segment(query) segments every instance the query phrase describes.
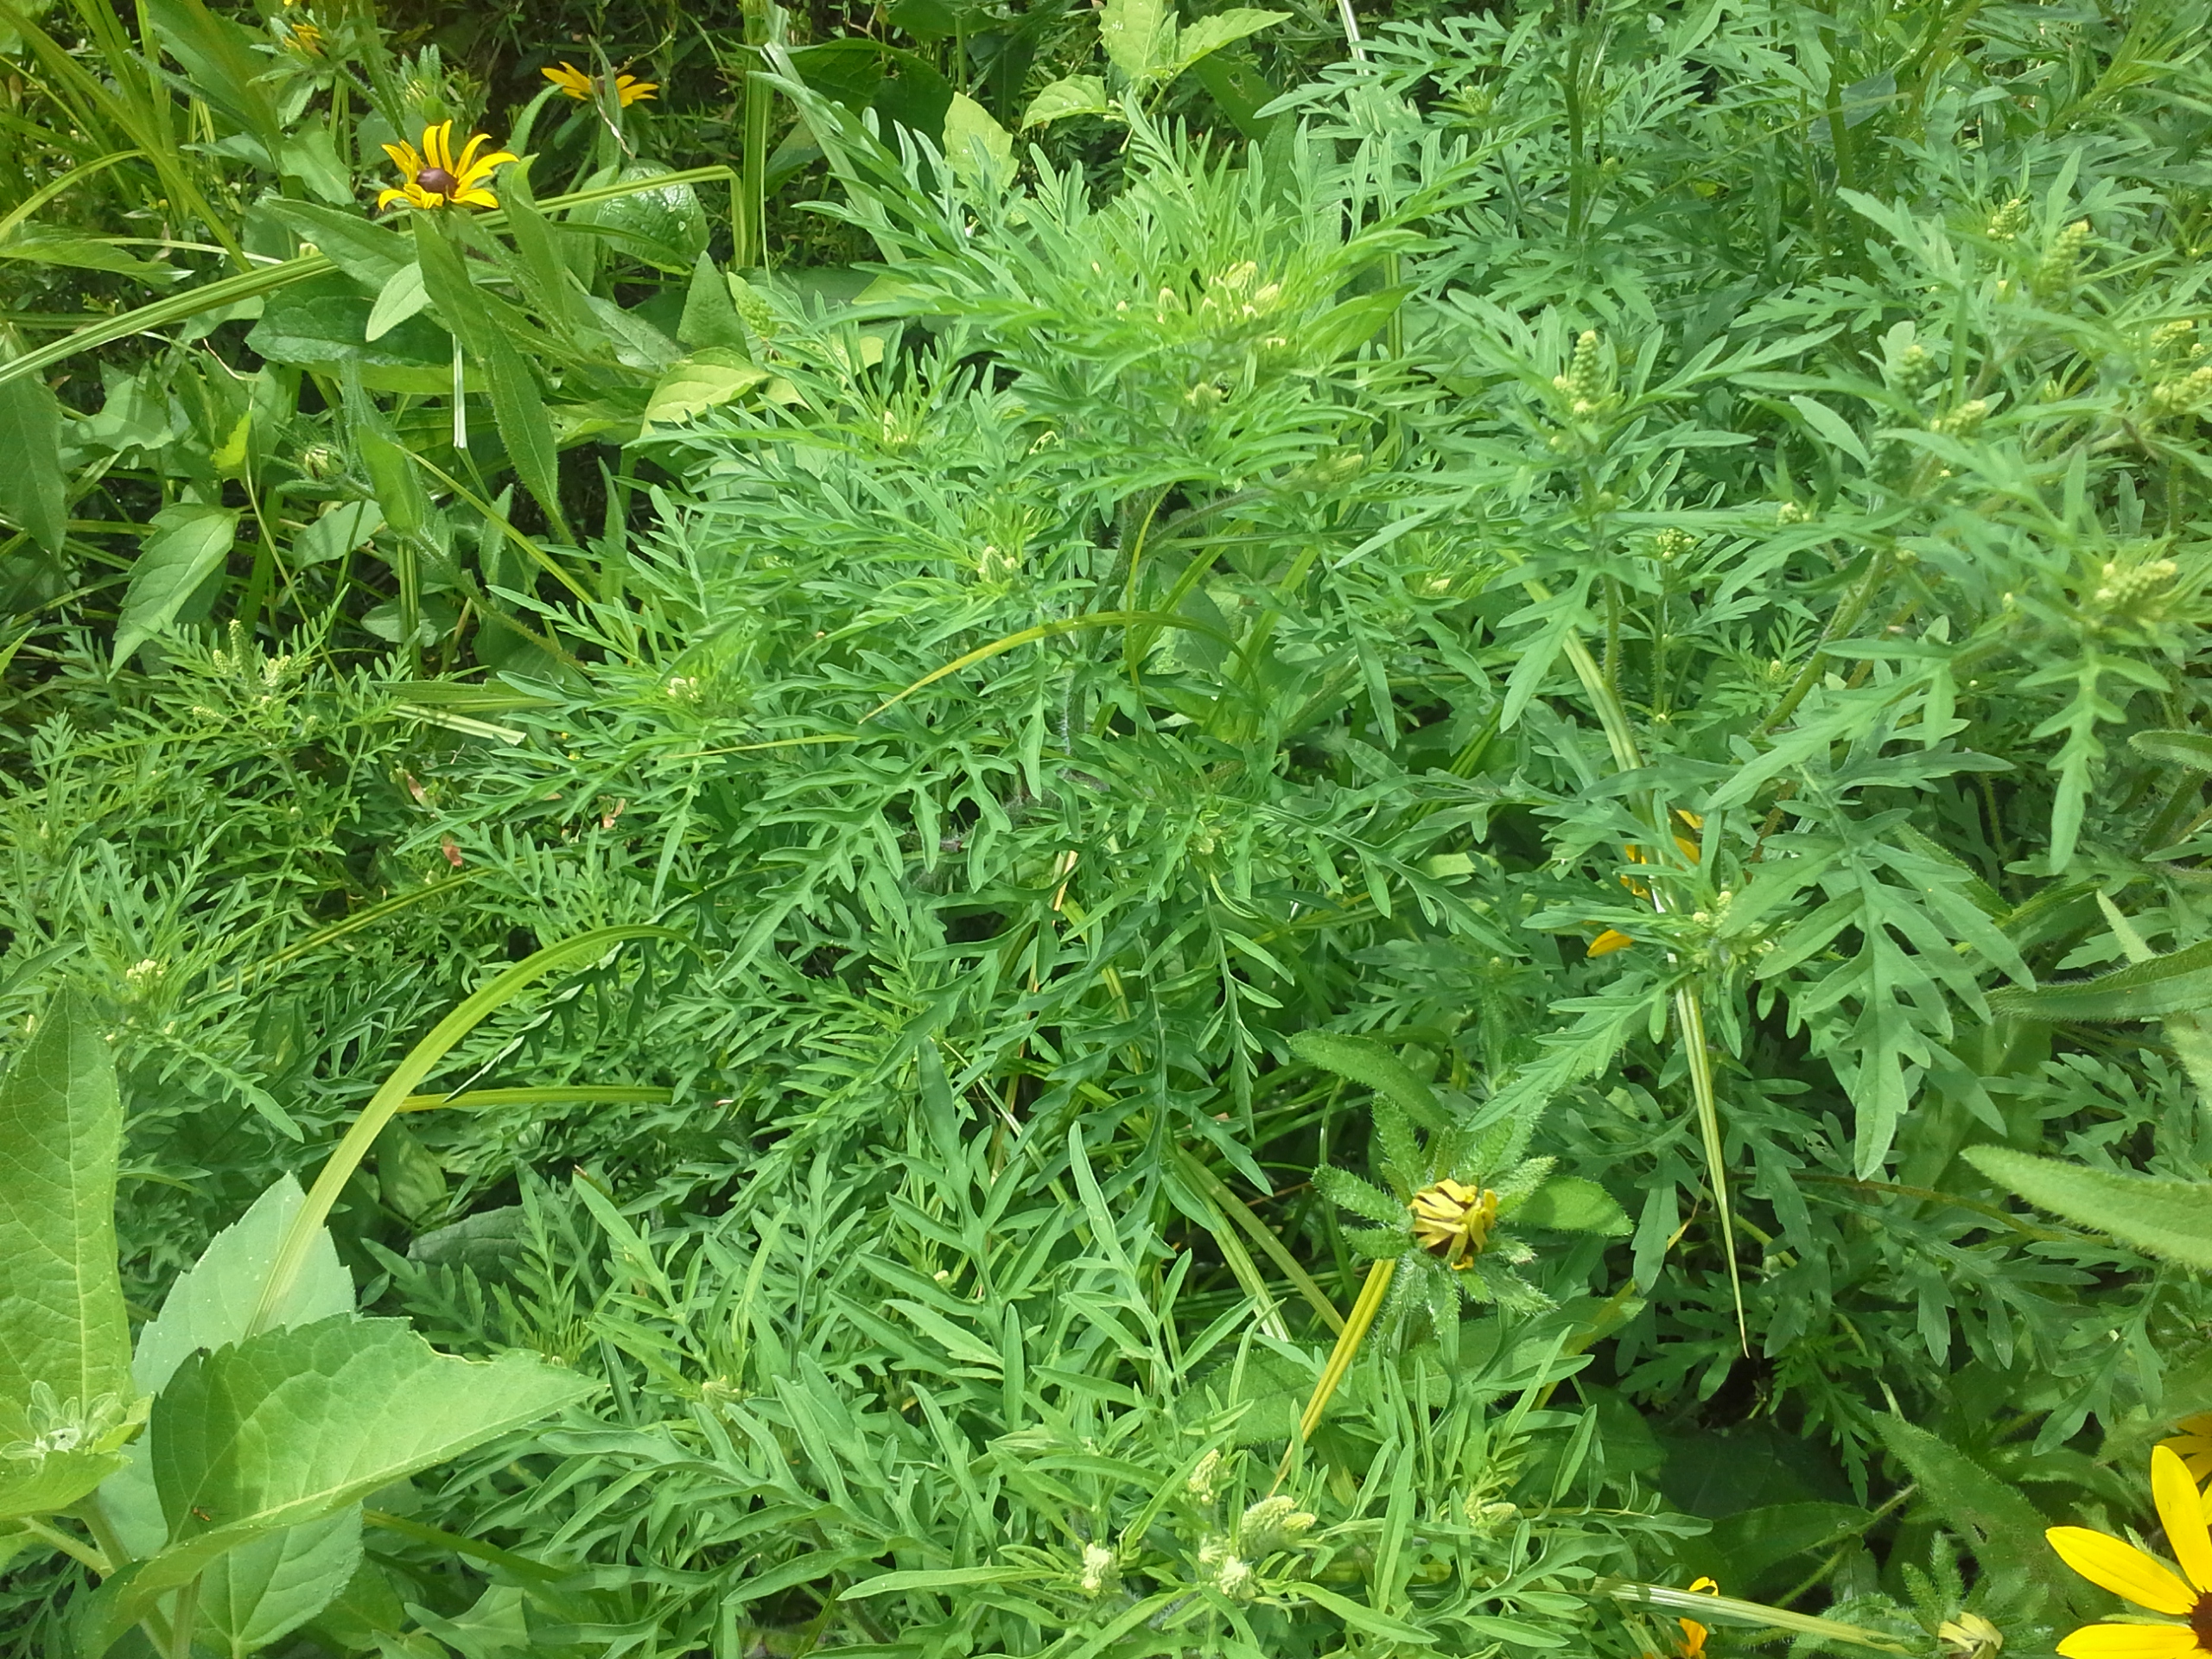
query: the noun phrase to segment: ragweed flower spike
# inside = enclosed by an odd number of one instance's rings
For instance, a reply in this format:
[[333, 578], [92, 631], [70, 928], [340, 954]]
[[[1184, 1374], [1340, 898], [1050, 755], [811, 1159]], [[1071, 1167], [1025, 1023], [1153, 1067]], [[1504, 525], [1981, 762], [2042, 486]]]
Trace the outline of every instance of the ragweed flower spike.
[[[540, 73], [567, 96], [578, 101], [592, 101], [600, 95], [601, 83], [594, 76], [563, 60], [557, 67], [543, 68]], [[626, 108], [636, 101], [655, 99], [659, 83], [641, 80], [627, 73], [614, 76], [613, 89], [620, 107]]]
[[2051, 1528], [2045, 1536], [2060, 1558], [2076, 1573], [2145, 1610], [2185, 1622], [2176, 1624], [2097, 1624], [2079, 1628], [2056, 1644], [2064, 1659], [2184, 1659], [2199, 1653], [2212, 1653], [2212, 1536], [2196, 1485], [2180, 1456], [2163, 1444], [2152, 1451], [2151, 1471], [2153, 1501], [2181, 1574], [2140, 1548], [2103, 1533], [2079, 1527]]
[[472, 134], [457, 158], [450, 147], [451, 121], [425, 126], [420, 150], [404, 143], [383, 147], [402, 175], [402, 185], [381, 191], [377, 204], [379, 210], [400, 200], [426, 211], [454, 205], [498, 208], [498, 200], [485, 185], [495, 168], [518, 158], [505, 150], [478, 154], [491, 141], [486, 134]]

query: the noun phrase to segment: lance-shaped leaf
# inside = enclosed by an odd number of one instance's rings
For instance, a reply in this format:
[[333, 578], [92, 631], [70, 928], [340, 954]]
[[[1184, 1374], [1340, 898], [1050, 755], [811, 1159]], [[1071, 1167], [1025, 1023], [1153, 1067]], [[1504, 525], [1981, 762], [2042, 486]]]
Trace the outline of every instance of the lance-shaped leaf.
[[63, 1507], [92, 1489], [118, 1463], [112, 1451], [130, 1397], [129, 1331], [117, 1263], [114, 1205], [121, 1127], [119, 1096], [105, 1038], [79, 1000], [64, 994], [51, 1003], [0, 1084], [0, 1446], [11, 1453], [0, 1465], [0, 1519]]
[[1512, 1212], [1516, 1225], [1559, 1231], [1587, 1232], [1615, 1236], [1628, 1235], [1634, 1229], [1622, 1206], [1599, 1183], [1578, 1177], [1564, 1177], [1548, 1181]]
[[180, 503], [161, 510], [151, 519], [154, 533], [147, 538], [134, 565], [116, 626], [112, 661], [118, 667], [142, 645], [165, 632], [199, 587], [221, 567], [232, 544], [239, 516], [237, 510], [204, 504]]
[[1308, 1030], [1294, 1034], [1289, 1040], [1293, 1052], [1306, 1063], [1332, 1071], [1389, 1099], [1423, 1128], [1448, 1129], [1451, 1122], [1432, 1090], [1382, 1045], [1371, 1039]]
[[2008, 987], [1991, 993], [1987, 1001], [1993, 1016], [2048, 1022], [2107, 1023], [2163, 1019], [2212, 1007], [2212, 939], [2086, 981], [2044, 986], [2030, 992]]
[[67, 509], [65, 476], [60, 460], [61, 413], [59, 401], [43, 381], [31, 376], [0, 385], [0, 453], [12, 459], [0, 472], [0, 515], [22, 529], [47, 552], [59, 553], [65, 536]]
[[2142, 1251], [2212, 1272], [2212, 1183], [2192, 1182], [2115, 1171], [2096, 1170], [1994, 1146], [1968, 1147], [1963, 1156], [1986, 1176], [2031, 1204]]
[[588, 1381], [518, 1353], [483, 1363], [439, 1354], [400, 1320], [337, 1317], [285, 1330], [270, 1330], [232, 1347], [186, 1359], [156, 1403], [151, 1427], [155, 1478], [172, 1542], [162, 1553], [111, 1576], [88, 1601], [78, 1636], [88, 1659], [97, 1659], [162, 1595], [197, 1578], [226, 1554], [280, 1529], [316, 1522], [354, 1506], [371, 1492], [559, 1409], [593, 1390]]

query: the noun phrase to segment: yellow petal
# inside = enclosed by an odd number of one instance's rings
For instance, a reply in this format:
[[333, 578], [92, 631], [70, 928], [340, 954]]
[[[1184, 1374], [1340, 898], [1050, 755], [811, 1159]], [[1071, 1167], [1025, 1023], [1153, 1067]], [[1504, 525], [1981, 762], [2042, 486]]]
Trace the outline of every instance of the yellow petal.
[[467, 175], [470, 169], [470, 165], [477, 152], [490, 141], [487, 134], [477, 133], [471, 136], [457, 158], [453, 169], [457, 177]]
[[1586, 957], [1593, 958], [1628, 948], [1635, 943], [1627, 934], [1608, 928], [1590, 942], [1586, 950]]
[[2200, 1592], [2212, 1591], [2212, 1529], [2208, 1529], [2200, 1494], [2182, 1459], [2167, 1447], [2158, 1446], [2152, 1452], [2151, 1471], [2154, 1502], [2166, 1534], [2168, 1545], [2188, 1580]]
[[517, 158], [512, 152], [499, 151], [481, 157], [457, 171], [456, 177], [465, 188], [472, 187], [487, 177], [500, 166], [514, 162]]
[[433, 127], [426, 126], [423, 137], [423, 148], [432, 167], [449, 173], [453, 171], [449, 137], [452, 122], [448, 120]]
[[1694, 1620], [1681, 1618], [1677, 1621], [1683, 1633], [1683, 1638], [1680, 1651], [1681, 1659], [1701, 1659], [1709, 1633], [1707, 1627]]
[[499, 205], [496, 198], [488, 191], [480, 188], [472, 188], [461, 191], [453, 199], [456, 201], [476, 207], [496, 209]]
[[404, 189], [389, 188], [381, 191], [375, 204], [379, 212], [395, 201], [408, 200]]
[[1689, 1588], [1692, 1592], [1700, 1592], [1719, 1595], [1719, 1590], [1717, 1581], [1710, 1577], [1700, 1577], [1694, 1580]]
[[412, 145], [401, 143], [394, 144], [384, 144], [382, 148], [399, 171], [410, 176], [423, 169], [423, 161]]
[[2057, 1643], [2056, 1651], [2067, 1659], [2181, 1659], [2199, 1650], [2192, 1630], [2180, 1626], [2101, 1624], [2081, 1627]]
[[2075, 1526], [2047, 1529], [2046, 1539], [2069, 1567], [2091, 1582], [2151, 1611], [2177, 1616], [2188, 1614], [2196, 1606], [2197, 1594], [2163, 1563], [2136, 1548], [2107, 1535]]

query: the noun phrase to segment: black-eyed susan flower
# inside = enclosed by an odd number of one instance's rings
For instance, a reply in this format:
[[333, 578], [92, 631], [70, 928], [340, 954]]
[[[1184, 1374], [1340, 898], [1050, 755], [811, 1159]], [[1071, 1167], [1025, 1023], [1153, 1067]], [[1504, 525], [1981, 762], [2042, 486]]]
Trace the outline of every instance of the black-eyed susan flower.
[[2133, 1545], [2103, 1533], [2076, 1526], [2048, 1529], [2045, 1537], [2063, 1562], [2077, 1573], [2140, 1608], [2183, 1622], [2174, 1624], [2097, 1624], [2079, 1628], [2056, 1644], [2065, 1659], [2183, 1659], [2198, 1653], [2212, 1653], [2212, 1536], [2196, 1483], [2180, 1455], [2164, 1444], [2152, 1452], [2151, 1477], [2154, 1503], [2180, 1572]]
[[[579, 101], [592, 101], [600, 97], [603, 83], [597, 78], [563, 60], [557, 67], [543, 68], [541, 73], [567, 96]], [[657, 93], [658, 83], [645, 81], [627, 73], [614, 76], [612, 88], [622, 108], [641, 99], [652, 99]]]
[[289, 25], [285, 35], [285, 45], [305, 56], [320, 57], [325, 54], [322, 29], [312, 22], [302, 22]]
[[1446, 1177], [1414, 1192], [1408, 1202], [1415, 1239], [1421, 1247], [1456, 1269], [1465, 1269], [1484, 1247], [1498, 1214], [1498, 1193]]
[[402, 184], [381, 191], [377, 204], [379, 209], [402, 200], [423, 210], [457, 205], [498, 208], [497, 199], [484, 185], [496, 168], [516, 160], [514, 154], [502, 150], [481, 155], [479, 149], [491, 143], [487, 134], [472, 134], [457, 158], [450, 147], [451, 121], [424, 126], [420, 151], [406, 143], [382, 146], [401, 174]]
[[2192, 1478], [2200, 1484], [2212, 1477], [2212, 1412], [2186, 1417], [2177, 1425], [2177, 1434], [2160, 1443], [2180, 1457]]

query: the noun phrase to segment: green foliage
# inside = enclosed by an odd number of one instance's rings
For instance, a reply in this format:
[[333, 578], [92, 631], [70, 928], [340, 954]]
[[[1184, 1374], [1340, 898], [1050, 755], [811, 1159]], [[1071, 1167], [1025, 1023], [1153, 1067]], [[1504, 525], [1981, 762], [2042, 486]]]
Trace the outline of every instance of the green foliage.
[[[12, 1054], [0, 1190], [0, 1440], [8, 1444], [0, 1649], [588, 1655], [1673, 1653], [1693, 1618], [1718, 1656], [1780, 1637], [1806, 1650], [2036, 1656], [2097, 1607], [2043, 1545], [2045, 1524], [2145, 1525], [2144, 1449], [2212, 1402], [2199, 1196], [2211, 1148], [2204, 720], [2206, 71], [2178, 8], [1548, 6], [1294, 13], [898, 0], [864, 34], [761, 4], [731, 20], [580, 7], [485, 16], [73, 1], [3, 10], [1, 385], [0, 626], [0, 1010]], [[495, 212], [370, 210], [394, 144], [448, 119], [506, 144]], [[1459, 1267], [1408, 1206], [1446, 1179], [1475, 1195]], [[599, 81], [573, 100], [537, 74], [562, 54]], [[659, 92], [626, 108], [604, 76], [626, 63]]]

